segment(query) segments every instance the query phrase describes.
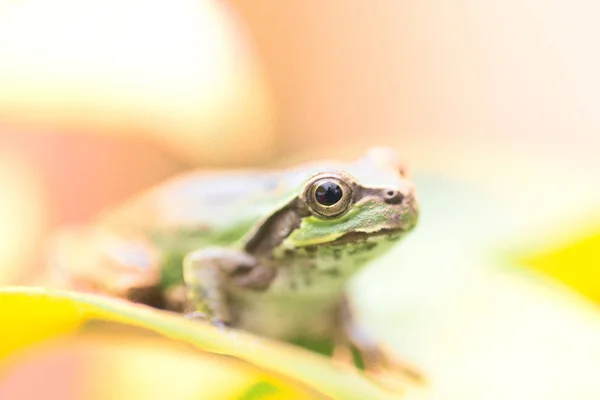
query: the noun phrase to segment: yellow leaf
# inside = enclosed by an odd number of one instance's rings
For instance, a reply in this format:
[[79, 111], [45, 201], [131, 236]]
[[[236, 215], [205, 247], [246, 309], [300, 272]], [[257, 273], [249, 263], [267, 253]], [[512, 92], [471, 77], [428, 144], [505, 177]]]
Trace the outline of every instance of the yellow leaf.
[[559, 280], [584, 295], [595, 301], [600, 303], [600, 232], [587, 235], [557, 246], [551, 249], [545, 250], [523, 258], [523, 263], [533, 268]]
[[[235, 331], [222, 332], [213, 327], [184, 319], [178, 315], [112, 298], [65, 291], [51, 291], [34, 288], [0, 288], [0, 319], [5, 327], [0, 334], [0, 399], [4, 375], [23, 371], [17, 367], [30, 365], [31, 361], [43, 356], [52, 360], [61, 359], [58, 355], [77, 354], [84, 359], [83, 366], [95, 366], [76, 370], [90, 372], [84, 388], [103, 398], [164, 398], [168, 394], [177, 398], [292, 399], [379, 399], [402, 398], [401, 394], [386, 391], [354, 369], [337, 366], [326, 358], [298, 348]], [[45, 369], [56, 372], [62, 368]]]

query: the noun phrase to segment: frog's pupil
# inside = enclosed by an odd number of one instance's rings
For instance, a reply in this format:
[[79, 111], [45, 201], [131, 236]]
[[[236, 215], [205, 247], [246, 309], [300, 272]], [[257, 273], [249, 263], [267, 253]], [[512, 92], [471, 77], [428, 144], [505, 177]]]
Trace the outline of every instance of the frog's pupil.
[[318, 186], [315, 192], [315, 197], [317, 202], [322, 205], [326, 206], [330, 206], [336, 204], [342, 198], [343, 194], [342, 188], [337, 184], [333, 182], [325, 182]]

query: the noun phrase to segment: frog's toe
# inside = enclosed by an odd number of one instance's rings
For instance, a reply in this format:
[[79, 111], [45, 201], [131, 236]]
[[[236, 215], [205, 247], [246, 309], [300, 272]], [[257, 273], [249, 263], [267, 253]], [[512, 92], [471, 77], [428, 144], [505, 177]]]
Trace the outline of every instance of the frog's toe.
[[187, 319], [197, 321], [206, 322], [210, 322], [210, 321], [208, 317], [205, 313], [198, 311], [194, 311], [184, 315], [184, 318]]
[[187, 319], [197, 321], [204, 323], [207, 323], [217, 328], [221, 331], [226, 331], [230, 326], [225, 322], [218, 319], [213, 318], [209, 318], [206, 313], [199, 311], [194, 311], [184, 315], [184, 318]]
[[421, 384], [426, 382], [424, 374], [412, 365], [394, 355], [393, 351], [386, 349], [380, 346], [358, 349], [362, 357], [365, 370], [376, 375], [385, 375], [389, 374], [406, 379], [414, 383]]

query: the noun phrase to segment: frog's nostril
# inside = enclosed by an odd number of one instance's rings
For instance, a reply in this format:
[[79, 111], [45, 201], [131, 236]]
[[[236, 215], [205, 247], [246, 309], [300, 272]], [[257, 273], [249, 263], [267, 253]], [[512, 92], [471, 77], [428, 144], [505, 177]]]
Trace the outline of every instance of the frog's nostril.
[[386, 202], [392, 204], [398, 204], [402, 202], [404, 198], [404, 196], [400, 191], [393, 189], [386, 189], [384, 192], [384, 197]]

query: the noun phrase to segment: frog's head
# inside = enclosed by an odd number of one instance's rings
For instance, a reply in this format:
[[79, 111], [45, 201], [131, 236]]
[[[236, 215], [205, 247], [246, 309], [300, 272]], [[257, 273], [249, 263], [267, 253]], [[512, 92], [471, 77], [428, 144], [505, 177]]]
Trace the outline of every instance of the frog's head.
[[364, 241], [373, 237], [384, 237], [391, 240], [399, 238], [414, 228], [417, 222], [418, 210], [414, 185], [409, 179], [405, 168], [394, 151], [386, 148], [376, 148], [367, 152], [366, 156], [352, 164], [344, 165], [339, 168], [320, 172], [309, 178], [304, 184], [298, 199], [298, 207], [306, 211], [298, 228], [293, 231], [285, 241], [287, 246], [296, 248], [305, 247], [335, 245]]

